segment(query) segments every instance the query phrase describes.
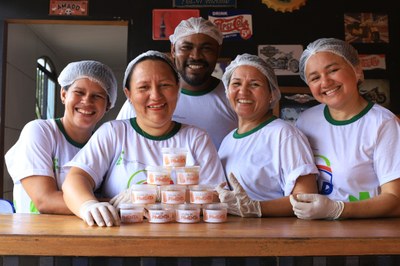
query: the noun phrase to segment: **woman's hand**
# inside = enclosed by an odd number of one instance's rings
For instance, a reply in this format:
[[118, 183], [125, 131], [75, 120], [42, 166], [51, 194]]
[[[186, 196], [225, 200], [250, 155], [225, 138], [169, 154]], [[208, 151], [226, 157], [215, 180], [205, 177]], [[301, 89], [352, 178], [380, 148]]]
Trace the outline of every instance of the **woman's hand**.
[[90, 226], [92, 226], [96, 223], [97, 225], [102, 227], [105, 226], [114, 226], [112, 225], [120, 226], [120, 219], [117, 211], [110, 203], [106, 202], [100, 202], [96, 200], [88, 200], [81, 205], [79, 213], [81, 218]]
[[244, 217], [261, 217], [262, 215], [260, 203], [259, 201], [255, 201], [250, 199], [247, 194], [243, 188], [237, 180], [233, 173], [229, 173], [228, 180], [233, 189], [233, 191], [228, 190], [224, 189], [226, 182], [222, 183], [215, 188], [218, 194], [220, 201], [228, 205], [228, 213], [239, 216]]

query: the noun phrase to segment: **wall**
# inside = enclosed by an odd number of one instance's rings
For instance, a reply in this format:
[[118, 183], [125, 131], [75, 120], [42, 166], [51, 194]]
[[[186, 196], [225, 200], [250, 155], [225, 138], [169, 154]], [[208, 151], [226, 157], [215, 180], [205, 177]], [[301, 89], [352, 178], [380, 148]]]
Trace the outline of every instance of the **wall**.
[[[321, 37], [331, 37], [344, 38], [343, 14], [354, 12], [371, 12], [388, 14], [390, 43], [386, 44], [354, 44], [360, 53], [382, 53], [386, 55], [387, 71], [371, 71], [365, 74], [367, 78], [384, 78], [390, 81], [391, 93], [390, 97], [392, 104], [390, 108], [394, 113], [400, 113], [400, 91], [396, 89], [400, 86], [398, 78], [400, 60], [399, 41], [400, 24], [398, 15], [400, 10], [397, 6], [396, 1], [386, 0], [375, 1], [369, 0], [345, 0], [329, 1], [307, 0], [306, 5], [295, 11], [283, 13], [277, 12], [263, 4], [261, 0], [237, 0], [237, 8], [251, 11], [253, 15], [253, 26], [254, 34], [253, 38], [247, 41], [224, 42], [221, 57], [233, 58], [238, 54], [246, 52], [256, 54], [258, 44], [300, 44], [304, 47], [310, 42]], [[172, 8], [172, 0], [165, 1], [155, 0], [136, 1], [128, 0], [98, 0], [89, 2], [89, 17], [60, 17], [59, 19], [84, 20], [129, 20], [128, 37], [128, 61], [140, 53], [150, 49], [169, 51], [170, 45], [168, 41], [152, 41], [151, 14], [153, 8]], [[0, 4], [0, 26], [4, 25], [4, 21], [14, 18], [33, 19], [58, 19], [58, 17], [48, 15], [49, 4], [50, 0], [39, 0], [26, 2], [22, 0], [2, 0]], [[25, 112], [14, 122], [13, 114], [5, 119], [3, 126], [6, 125], [5, 149], [6, 151], [16, 135], [16, 131], [24, 122], [32, 119], [31, 112]], [[4, 107], [1, 103], [4, 99], [0, 100], [0, 115], [15, 111], [21, 103], [21, 97], [8, 100]], [[305, 86], [298, 76], [280, 76], [278, 79], [281, 86]], [[33, 106], [33, 93], [24, 91], [25, 95], [23, 101], [25, 106]], [[4, 91], [5, 87], [19, 88], [20, 84], [1, 84], [0, 97]], [[0, 74], [0, 79], [4, 80], [5, 61], [2, 55]], [[211, 8], [203, 8], [199, 10], [206, 19]], [[32, 84], [32, 77], [31, 73], [25, 76], [23, 80]], [[20, 70], [12, 65], [7, 65], [13, 73]], [[0, 41], [7, 33], [0, 27]], [[2, 139], [2, 127], [0, 123], [0, 139]], [[123, 101], [118, 101], [116, 111]], [[13, 74], [7, 72], [7, 77]], [[0, 155], [5, 151], [0, 149]], [[28, 49], [33, 48], [30, 44]], [[10, 189], [8, 184], [6, 189]]]
[[[60, 63], [57, 59], [57, 55], [53, 54], [41, 40], [24, 24], [9, 24], [8, 29], [8, 33], [7, 48], [8, 46], [6, 67], [7, 71], [6, 76], [6, 92], [4, 130], [5, 135], [4, 140], [5, 145], [4, 150], [7, 151], [16, 141], [19, 136], [21, 130], [25, 124], [35, 118], [34, 109], [35, 111], [36, 66], [37, 64], [36, 59], [43, 55], [48, 55], [52, 60], [56, 68], [59, 68]], [[4, 198], [11, 200], [12, 196], [12, 188], [13, 182], [4, 168]]]

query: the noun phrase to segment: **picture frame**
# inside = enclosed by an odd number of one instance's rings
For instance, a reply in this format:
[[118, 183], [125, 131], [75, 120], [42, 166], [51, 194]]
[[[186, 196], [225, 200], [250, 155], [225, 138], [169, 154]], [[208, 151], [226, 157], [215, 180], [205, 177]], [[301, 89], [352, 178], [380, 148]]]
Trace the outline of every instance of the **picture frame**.
[[359, 90], [360, 94], [366, 99], [369, 101], [379, 104], [386, 108], [390, 108], [391, 101], [390, 100], [390, 84], [389, 80], [385, 79], [365, 79], [361, 84]]
[[389, 43], [389, 34], [388, 15], [380, 13], [344, 13], [344, 19], [345, 41], [352, 43]]
[[173, 34], [176, 26], [183, 20], [187, 19], [191, 17], [200, 17], [200, 9], [153, 9], [152, 14], [152, 36], [153, 40], [169, 40], [169, 36]]
[[278, 117], [290, 123], [294, 124], [297, 120], [298, 116], [304, 111], [309, 108], [320, 103], [315, 100], [311, 93], [310, 89], [307, 87], [280, 87], [281, 95], [281, 99], [276, 105], [273, 110], [273, 114]]
[[218, 58], [214, 71], [213, 70], [212, 76], [213, 76], [217, 78], [221, 79], [224, 73], [226, 68], [230, 63], [231, 62], [231, 58]]
[[299, 75], [299, 62], [303, 49], [303, 45], [284, 45], [268, 44], [266, 45], [258, 45], [258, 56], [264, 60], [273, 68], [276, 75], [279, 76], [295, 75]]

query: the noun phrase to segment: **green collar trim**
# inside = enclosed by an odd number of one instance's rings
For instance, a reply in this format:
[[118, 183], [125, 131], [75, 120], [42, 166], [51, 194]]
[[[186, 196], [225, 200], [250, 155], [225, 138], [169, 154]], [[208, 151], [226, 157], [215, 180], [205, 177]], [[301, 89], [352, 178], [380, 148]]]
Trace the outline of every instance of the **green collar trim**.
[[205, 90], [198, 91], [194, 91], [183, 88], [181, 88], [181, 93], [186, 95], [193, 96], [201, 96], [207, 94], [212, 91], [217, 87], [220, 82], [220, 80], [216, 78], [213, 78], [213, 80], [209, 88]]
[[137, 123], [136, 118], [137, 117], [132, 117], [134, 118], [130, 118], [130, 122], [135, 131], [139, 134], [148, 139], [159, 141], [164, 140], [166, 140], [174, 136], [180, 129], [182, 125], [183, 124], [174, 121], [174, 126], [172, 130], [166, 134], [161, 136], [153, 136], [147, 133], [141, 129]]
[[324, 107], [324, 115], [326, 120], [333, 125], [341, 126], [342, 125], [347, 125], [352, 123], [358, 120], [366, 114], [367, 114], [369, 110], [373, 107], [374, 103], [372, 102], [368, 102], [368, 104], [361, 112], [350, 119], [341, 121], [333, 119], [331, 115], [327, 106]]
[[61, 118], [56, 118], [55, 121], [57, 126], [69, 143], [70, 143], [74, 146], [78, 148], [83, 148], [86, 143], [79, 143], [75, 141], [71, 138], [70, 138], [66, 132], [66, 131], [61, 121]]
[[258, 126], [251, 130], [247, 132], [240, 134], [237, 132], [237, 128], [235, 131], [233, 135], [234, 138], [237, 139], [243, 138], [248, 136], [259, 130], [264, 127], [268, 124], [277, 119], [277, 117], [275, 116], [273, 116], [271, 117], [265, 121], [259, 124]]

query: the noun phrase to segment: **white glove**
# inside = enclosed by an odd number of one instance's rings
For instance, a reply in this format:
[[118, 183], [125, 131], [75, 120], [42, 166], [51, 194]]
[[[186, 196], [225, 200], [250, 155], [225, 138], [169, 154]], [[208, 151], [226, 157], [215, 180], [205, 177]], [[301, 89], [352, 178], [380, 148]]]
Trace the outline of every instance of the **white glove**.
[[108, 226], [119, 225], [120, 221], [118, 213], [112, 205], [107, 202], [100, 202], [96, 200], [88, 200], [81, 205], [79, 213], [81, 218], [90, 226], [92, 226], [96, 223], [99, 226]]
[[131, 194], [132, 196], [132, 190], [129, 188], [124, 190], [112, 198], [109, 202], [113, 207], [118, 209], [121, 204], [124, 203], [132, 203]]
[[228, 205], [228, 213], [239, 216], [244, 217], [262, 217], [260, 202], [258, 201], [251, 200], [243, 188], [237, 180], [233, 173], [230, 173], [228, 177], [229, 182], [234, 190], [231, 191], [224, 189], [226, 182], [222, 183], [215, 188], [218, 194], [220, 201]]
[[342, 213], [344, 209], [344, 205], [343, 201], [334, 201], [325, 196], [318, 194], [298, 194], [296, 200], [294, 195], [290, 195], [290, 202], [292, 205], [294, 213], [298, 218], [303, 219], [330, 219], [334, 220], [339, 218]]

